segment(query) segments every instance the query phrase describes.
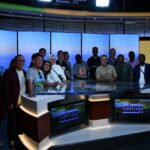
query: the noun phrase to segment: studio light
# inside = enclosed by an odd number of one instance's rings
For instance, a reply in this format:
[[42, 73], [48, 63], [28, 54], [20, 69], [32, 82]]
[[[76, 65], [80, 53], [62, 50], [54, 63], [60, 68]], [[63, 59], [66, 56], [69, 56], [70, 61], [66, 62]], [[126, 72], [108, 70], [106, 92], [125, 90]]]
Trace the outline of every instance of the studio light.
[[39, 0], [37, 1], [44, 2], [52, 2], [52, 0]]
[[111, 0], [96, 0], [96, 7], [109, 7], [110, 1]]

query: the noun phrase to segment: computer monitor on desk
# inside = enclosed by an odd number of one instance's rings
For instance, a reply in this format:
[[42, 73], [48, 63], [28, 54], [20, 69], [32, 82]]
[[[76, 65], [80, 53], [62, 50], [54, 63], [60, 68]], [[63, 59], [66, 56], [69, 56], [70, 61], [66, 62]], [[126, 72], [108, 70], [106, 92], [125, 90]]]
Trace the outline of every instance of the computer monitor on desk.
[[69, 131], [72, 129], [79, 129], [79, 127], [83, 127], [87, 125], [88, 125], [88, 119], [87, 102], [87, 97], [83, 95], [73, 95], [69, 96], [65, 96], [67, 97], [63, 100], [57, 101], [58, 102], [53, 102], [48, 104], [48, 109], [50, 113], [50, 119], [51, 135], [55, 135], [59, 133], [64, 133]]
[[137, 94], [129, 93], [129, 95], [122, 93], [121, 95], [117, 95], [113, 97], [111, 97], [111, 115], [110, 120], [113, 121], [118, 121], [135, 122], [150, 122], [150, 96], [142, 94]]

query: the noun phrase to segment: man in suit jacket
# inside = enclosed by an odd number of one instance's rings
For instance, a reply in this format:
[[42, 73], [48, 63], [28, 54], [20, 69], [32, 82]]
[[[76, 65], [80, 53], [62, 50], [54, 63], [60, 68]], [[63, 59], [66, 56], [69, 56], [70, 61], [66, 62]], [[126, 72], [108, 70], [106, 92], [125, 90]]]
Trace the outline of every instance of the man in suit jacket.
[[146, 84], [149, 84], [150, 82], [150, 65], [145, 63], [145, 61], [146, 59], [144, 54], [139, 54], [138, 60], [139, 58], [139, 64], [134, 67], [133, 74], [133, 82], [139, 83], [140, 84], [144, 84], [142, 85]]
[[4, 94], [6, 96], [5, 99], [8, 112], [8, 137], [10, 142], [10, 146], [14, 146], [15, 145], [16, 135], [17, 133], [15, 132], [18, 124], [18, 118], [19, 114], [18, 107], [20, 103], [20, 95], [24, 93], [26, 93], [25, 75], [25, 70], [24, 72], [23, 68], [25, 60], [23, 56], [22, 55], [18, 55], [14, 58], [13, 62], [13, 66], [9, 69], [8, 68], [7, 73], [4, 73], [4, 77], [5, 76], [3, 80], [3, 88], [5, 89]]

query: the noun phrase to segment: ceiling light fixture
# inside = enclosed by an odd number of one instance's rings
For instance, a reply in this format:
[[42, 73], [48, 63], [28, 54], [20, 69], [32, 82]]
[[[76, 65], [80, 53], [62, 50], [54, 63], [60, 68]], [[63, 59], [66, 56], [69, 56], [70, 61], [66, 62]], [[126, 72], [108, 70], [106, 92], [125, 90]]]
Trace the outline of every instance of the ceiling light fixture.
[[52, 2], [52, 0], [39, 0], [37, 1], [44, 2]]
[[109, 7], [110, 3], [110, 0], [96, 0], [96, 7]]

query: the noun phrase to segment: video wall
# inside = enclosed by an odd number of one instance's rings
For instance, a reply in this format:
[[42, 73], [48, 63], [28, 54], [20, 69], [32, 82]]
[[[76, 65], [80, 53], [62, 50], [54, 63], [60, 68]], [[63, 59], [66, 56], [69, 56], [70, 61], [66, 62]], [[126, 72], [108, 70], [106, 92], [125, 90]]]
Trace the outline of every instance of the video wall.
[[17, 32], [13, 31], [6, 31], [0, 30], [0, 66], [6, 68], [8, 68], [11, 60], [15, 55], [20, 54], [24, 55], [26, 61], [25, 64], [25, 69], [28, 69], [28, 67], [30, 63], [32, 54], [38, 52], [40, 48], [45, 48], [47, 51], [47, 56], [44, 58], [47, 59], [50, 54], [50, 53], [55, 55], [57, 58], [57, 54], [58, 50], [67, 51], [68, 51], [70, 55], [70, 59], [72, 66], [75, 62], [75, 55], [78, 54], [82, 54], [84, 62], [85, 60], [86, 62], [88, 58], [92, 56], [92, 47], [98, 47], [99, 51], [99, 57], [103, 54], [109, 55], [109, 49], [111, 48], [115, 48], [118, 54], [116, 55], [121, 54], [125, 55], [125, 58], [128, 59], [128, 51], [133, 50], [137, 56], [139, 52], [139, 35], [135, 34], [115, 34], [117, 35], [101, 34], [74, 33], [46, 32], [18, 32], [18, 36], [17, 37]]

